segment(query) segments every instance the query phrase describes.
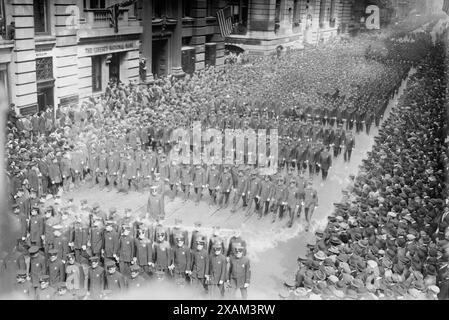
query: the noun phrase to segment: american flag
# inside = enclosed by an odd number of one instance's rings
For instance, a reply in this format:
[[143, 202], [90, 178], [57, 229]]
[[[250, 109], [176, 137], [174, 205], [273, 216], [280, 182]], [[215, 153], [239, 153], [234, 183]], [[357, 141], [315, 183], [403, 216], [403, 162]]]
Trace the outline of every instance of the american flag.
[[231, 6], [230, 8], [229, 6], [224, 8], [217, 11], [217, 16], [219, 24], [221, 34], [223, 38], [227, 37], [231, 34], [233, 26], [232, 23], [232, 17]]
[[442, 10], [448, 14], [449, 14], [449, 0], [444, 0], [444, 2]]

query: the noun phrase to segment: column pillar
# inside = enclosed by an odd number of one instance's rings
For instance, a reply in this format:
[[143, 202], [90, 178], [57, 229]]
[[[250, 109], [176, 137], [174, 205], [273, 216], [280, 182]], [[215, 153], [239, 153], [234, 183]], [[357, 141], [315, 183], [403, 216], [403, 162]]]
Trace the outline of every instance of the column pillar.
[[143, 3], [143, 9], [142, 18], [143, 30], [141, 42], [142, 42], [142, 53], [146, 60], [146, 75], [145, 84], [150, 84], [154, 82], [152, 67], [152, 19], [153, 15], [152, 0], [144, 0]]
[[175, 12], [175, 17], [177, 22], [171, 41], [171, 53], [172, 67], [171, 74], [177, 77], [181, 77], [185, 75], [182, 69], [182, 63], [181, 59], [182, 51], [182, 18], [183, 0], [172, 0], [173, 8]]

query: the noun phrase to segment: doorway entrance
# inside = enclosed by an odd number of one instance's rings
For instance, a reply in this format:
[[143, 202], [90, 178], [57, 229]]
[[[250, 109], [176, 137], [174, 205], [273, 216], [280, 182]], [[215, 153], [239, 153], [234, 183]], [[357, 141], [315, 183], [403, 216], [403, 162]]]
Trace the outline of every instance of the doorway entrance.
[[167, 76], [168, 72], [168, 43], [169, 45], [168, 39], [159, 39], [157, 40], [153, 40], [152, 45], [152, 70], [153, 74], [159, 77]]
[[119, 80], [120, 80], [120, 67], [121, 57], [121, 53], [113, 53], [109, 64], [109, 78], [110, 80], [115, 82]]
[[48, 82], [40, 83], [37, 84], [37, 90], [38, 110], [39, 112], [48, 110], [46, 109], [49, 108], [53, 108], [54, 106], [54, 84], [53, 80]]

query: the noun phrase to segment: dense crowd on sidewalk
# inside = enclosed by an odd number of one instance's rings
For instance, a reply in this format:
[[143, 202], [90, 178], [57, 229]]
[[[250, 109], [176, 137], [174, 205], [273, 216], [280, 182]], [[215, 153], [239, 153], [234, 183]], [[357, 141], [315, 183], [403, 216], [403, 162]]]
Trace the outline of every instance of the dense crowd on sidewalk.
[[445, 57], [446, 49], [440, 42], [418, 65], [416, 74], [412, 76], [398, 106], [384, 123], [374, 146], [354, 182], [345, 193], [343, 201], [337, 205], [334, 214], [330, 216], [326, 230], [317, 233], [317, 241], [309, 243], [307, 255], [298, 257], [298, 269], [295, 279], [285, 283], [289, 290], [281, 295], [289, 299], [341, 299], [390, 300], [411, 299], [425, 300], [448, 299], [449, 279], [447, 244], [449, 240], [449, 209], [446, 203], [447, 191], [445, 182], [447, 154], [447, 147], [444, 143], [447, 135], [446, 106], [447, 74]]

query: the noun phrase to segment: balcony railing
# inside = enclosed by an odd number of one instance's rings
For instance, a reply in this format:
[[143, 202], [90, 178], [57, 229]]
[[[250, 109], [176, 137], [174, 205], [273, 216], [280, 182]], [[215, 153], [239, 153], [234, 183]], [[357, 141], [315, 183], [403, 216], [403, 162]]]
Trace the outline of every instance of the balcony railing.
[[[86, 18], [86, 23], [91, 27], [110, 27], [110, 11], [107, 9], [84, 9], [85, 14]], [[126, 23], [128, 22], [129, 14], [129, 9], [121, 8], [120, 9], [119, 21]]]

